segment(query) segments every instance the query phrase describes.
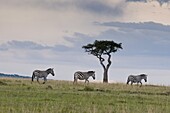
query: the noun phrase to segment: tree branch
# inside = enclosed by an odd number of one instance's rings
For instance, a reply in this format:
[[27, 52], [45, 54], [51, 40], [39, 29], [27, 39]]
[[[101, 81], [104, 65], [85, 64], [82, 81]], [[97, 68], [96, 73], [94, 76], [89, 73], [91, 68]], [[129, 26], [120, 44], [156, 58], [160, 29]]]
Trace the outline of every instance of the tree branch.
[[99, 58], [100, 63], [105, 70], [106, 68], [106, 67], [103, 62], [105, 61], [104, 58], [100, 57], [102, 56], [100, 55], [96, 57]]
[[111, 61], [111, 56], [108, 52], [107, 56], [108, 54], [108, 63], [106, 68], [109, 69], [109, 67], [110, 67], [112, 62]]

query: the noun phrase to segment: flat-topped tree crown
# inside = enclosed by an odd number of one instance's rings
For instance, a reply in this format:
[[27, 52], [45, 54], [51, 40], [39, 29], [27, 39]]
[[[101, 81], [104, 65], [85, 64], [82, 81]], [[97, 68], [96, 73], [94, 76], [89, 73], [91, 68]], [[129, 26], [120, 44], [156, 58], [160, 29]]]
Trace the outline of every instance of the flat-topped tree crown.
[[[99, 59], [100, 63], [102, 66], [104, 70], [103, 82], [106, 82], [107, 84], [108, 80], [108, 70], [111, 64], [111, 53], [113, 53], [117, 52], [118, 49], [123, 49], [122, 47], [122, 43], [115, 43], [114, 41], [102, 40], [98, 41], [100, 40], [94, 40], [96, 41], [92, 44], [88, 44], [82, 47], [83, 48], [85, 49], [85, 52], [89, 52], [88, 53], [93, 55], [95, 56]], [[109, 64], [105, 65], [104, 64], [105, 59], [101, 56], [103, 55], [107, 55], [108, 57], [107, 61], [109, 62], [107, 63]]]
[[113, 53], [111, 52], [115, 52], [119, 49], [123, 49], [122, 48], [121, 44], [123, 43], [118, 43], [120, 44], [113, 42], [115, 41], [106, 41], [108, 40], [104, 41], [100, 41], [96, 40], [93, 44], [86, 44], [88, 45], [81, 47], [85, 49], [85, 51], [89, 53], [94, 55], [95, 56], [101, 55], [104, 54], [102, 55]]

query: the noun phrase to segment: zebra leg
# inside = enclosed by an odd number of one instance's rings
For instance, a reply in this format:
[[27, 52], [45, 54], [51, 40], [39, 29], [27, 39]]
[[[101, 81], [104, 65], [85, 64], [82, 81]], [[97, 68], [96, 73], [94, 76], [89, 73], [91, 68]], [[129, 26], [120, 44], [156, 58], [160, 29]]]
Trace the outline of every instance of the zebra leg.
[[133, 82], [131, 80], [131, 85], [133, 85]]
[[75, 77], [73, 83], [74, 85], [76, 83], [77, 85], [77, 79]]
[[85, 83], [88, 82], [89, 84], [89, 80], [87, 79], [85, 79]]
[[77, 81], [78, 79], [76, 73], [74, 75], [74, 80], [73, 84], [75, 84], [76, 83], [77, 85]]
[[126, 84], [129, 84], [130, 81], [128, 79]]
[[89, 85], [89, 80], [87, 80], [87, 81]]
[[35, 77], [33, 73], [32, 78], [32, 83]]
[[44, 81], [43, 83], [44, 85], [47, 80], [46, 77], [44, 77]]
[[140, 87], [142, 86], [142, 82], [139, 83], [141, 84]]
[[40, 83], [39, 81], [39, 77], [37, 77], [37, 82]]

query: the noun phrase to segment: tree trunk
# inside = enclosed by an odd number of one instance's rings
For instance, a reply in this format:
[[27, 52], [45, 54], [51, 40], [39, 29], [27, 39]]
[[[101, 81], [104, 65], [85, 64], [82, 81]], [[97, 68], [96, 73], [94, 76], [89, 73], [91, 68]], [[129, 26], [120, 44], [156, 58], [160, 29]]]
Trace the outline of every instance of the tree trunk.
[[105, 61], [104, 57], [103, 59], [101, 55], [99, 56], [98, 56], [100, 63], [102, 66], [104, 70], [103, 77], [103, 83], [108, 83], [108, 72], [109, 68], [111, 65], [111, 56], [108, 52], [107, 56], [108, 54], [108, 61], [107, 59], [108, 63], [106, 66], [105, 66], [103, 62]]
[[103, 78], [103, 83], [108, 83], [108, 69], [104, 69]]

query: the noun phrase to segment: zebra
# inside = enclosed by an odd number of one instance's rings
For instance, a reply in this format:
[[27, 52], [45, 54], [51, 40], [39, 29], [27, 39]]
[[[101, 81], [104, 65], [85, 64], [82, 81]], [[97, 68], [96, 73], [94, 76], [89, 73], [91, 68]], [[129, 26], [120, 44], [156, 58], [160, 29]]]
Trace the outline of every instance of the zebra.
[[40, 70], [34, 70], [32, 76], [32, 83], [35, 77], [37, 77], [37, 81], [39, 84], [39, 78], [44, 78], [44, 82], [43, 83], [44, 85], [47, 80], [47, 76], [50, 74], [52, 74], [54, 76], [55, 75], [53, 69], [54, 68], [48, 68], [48, 69], [44, 71]]
[[141, 85], [139, 86], [142, 86], [142, 82], [141, 82], [143, 78], [146, 83], [147, 81], [147, 75], [145, 74], [142, 74], [138, 75], [129, 75], [127, 81], [127, 83], [128, 85], [131, 80], [131, 85], [134, 83], [138, 83], [136, 84], [140, 83]]
[[91, 71], [85, 72], [78, 71], [74, 73], [74, 80], [73, 85], [75, 82], [76, 84], [78, 79], [81, 80], [85, 80], [85, 84], [87, 81], [89, 83], [88, 77], [89, 78], [91, 75], [94, 80], [95, 78], [95, 71]]

